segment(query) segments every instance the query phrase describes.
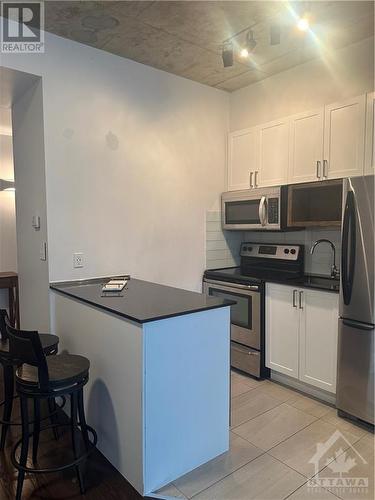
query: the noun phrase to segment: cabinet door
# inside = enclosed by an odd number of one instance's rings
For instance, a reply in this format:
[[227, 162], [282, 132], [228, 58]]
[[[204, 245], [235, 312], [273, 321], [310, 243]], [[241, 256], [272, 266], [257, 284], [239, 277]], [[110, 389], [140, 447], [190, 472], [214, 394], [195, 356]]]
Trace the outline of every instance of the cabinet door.
[[227, 171], [228, 177], [227, 181], [228, 185], [228, 190], [235, 190], [250, 189], [250, 172], [254, 172], [256, 168], [257, 145], [258, 133], [257, 127], [238, 131], [229, 134], [228, 141], [228, 169]]
[[259, 126], [259, 151], [258, 166], [256, 178], [256, 186], [271, 186], [287, 184], [288, 175], [289, 153], [289, 118], [275, 121]]
[[305, 289], [302, 291], [301, 304], [303, 308], [301, 316], [300, 339], [300, 358], [299, 377], [302, 381], [330, 392], [335, 393], [336, 389], [337, 348], [338, 328], [338, 294], [313, 290]]
[[324, 138], [324, 176], [330, 178], [337, 178], [362, 175], [364, 163], [364, 148], [366, 96], [363, 95], [343, 102], [329, 105], [325, 107]]
[[365, 155], [365, 161], [364, 174], [366, 175], [375, 174], [375, 142], [374, 138], [375, 132], [374, 122], [375, 96], [375, 92], [367, 93], [366, 126], [366, 132]]
[[298, 290], [292, 287], [281, 285], [271, 284], [267, 284], [266, 289], [266, 366], [276, 371], [298, 379], [299, 359], [299, 324], [300, 312], [298, 308]]
[[323, 145], [324, 108], [292, 116], [290, 119], [290, 153], [288, 183], [296, 183], [314, 181], [321, 179], [322, 175]]

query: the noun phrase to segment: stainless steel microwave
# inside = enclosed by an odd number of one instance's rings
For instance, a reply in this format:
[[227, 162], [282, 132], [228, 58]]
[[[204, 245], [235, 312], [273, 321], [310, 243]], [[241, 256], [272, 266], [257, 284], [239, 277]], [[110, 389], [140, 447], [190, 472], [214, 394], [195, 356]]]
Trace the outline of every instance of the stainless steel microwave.
[[288, 191], [287, 186], [280, 186], [278, 187], [263, 188], [240, 191], [236, 191], [226, 192], [222, 194], [222, 228], [228, 230], [268, 230], [279, 231], [287, 229]]

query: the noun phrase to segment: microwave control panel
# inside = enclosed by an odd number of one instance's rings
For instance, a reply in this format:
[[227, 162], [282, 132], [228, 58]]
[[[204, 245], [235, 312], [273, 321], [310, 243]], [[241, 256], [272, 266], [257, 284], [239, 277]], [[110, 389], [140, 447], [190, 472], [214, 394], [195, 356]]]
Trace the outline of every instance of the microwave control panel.
[[268, 198], [268, 223], [271, 224], [278, 224], [279, 222], [279, 198]]

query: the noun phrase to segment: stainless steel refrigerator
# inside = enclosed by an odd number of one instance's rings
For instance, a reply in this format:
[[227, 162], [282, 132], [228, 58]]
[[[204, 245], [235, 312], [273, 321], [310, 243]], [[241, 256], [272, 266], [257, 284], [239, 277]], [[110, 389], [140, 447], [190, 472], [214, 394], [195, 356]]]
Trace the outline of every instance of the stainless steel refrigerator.
[[342, 250], [339, 330], [338, 351], [337, 395], [336, 405], [340, 415], [349, 415], [374, 424], [374, 176], [366, 176], [346, 179], [343, 182]]

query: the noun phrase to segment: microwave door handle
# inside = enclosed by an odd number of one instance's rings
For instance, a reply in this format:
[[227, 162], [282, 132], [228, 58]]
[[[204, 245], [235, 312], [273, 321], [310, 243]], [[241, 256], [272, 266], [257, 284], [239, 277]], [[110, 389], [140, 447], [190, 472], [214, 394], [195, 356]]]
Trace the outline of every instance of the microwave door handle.
[[265, 226], [266, 224], [266, 220], [267, 216], [266, 211], [266, 197], [264, 196], [262, 196], [260, 201], [259, 208], [259, 218], [262, 226]]

